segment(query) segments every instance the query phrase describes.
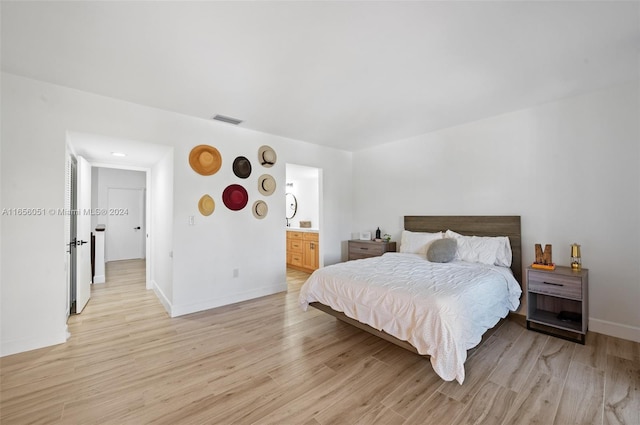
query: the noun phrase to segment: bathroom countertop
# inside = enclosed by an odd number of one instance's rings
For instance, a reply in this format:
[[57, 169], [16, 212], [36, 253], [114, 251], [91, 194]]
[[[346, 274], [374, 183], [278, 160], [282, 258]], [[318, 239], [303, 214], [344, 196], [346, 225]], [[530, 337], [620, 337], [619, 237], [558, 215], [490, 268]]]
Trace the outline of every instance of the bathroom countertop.
[[290, 227], [286, 227], [287, 232], [288, 231], [307, 232], [319, 232], [319, 229], [315, 228], [308, 228]]

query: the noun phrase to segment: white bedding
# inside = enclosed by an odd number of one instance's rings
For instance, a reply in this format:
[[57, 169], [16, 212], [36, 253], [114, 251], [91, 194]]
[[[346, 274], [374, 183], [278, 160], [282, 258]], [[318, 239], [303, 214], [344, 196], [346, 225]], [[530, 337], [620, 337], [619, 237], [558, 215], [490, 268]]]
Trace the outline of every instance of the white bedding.
[[464, 364], [468, 350], [479, 343], [484, 332], [506, 316], [509, 310], [516, 311], [522, 290], [508, 268], [459, 261], [448, 263], [430, 263], [423, 256], [412, 254], [388, 253], [382, 256], [333, 265], [315, 271], [301, 288], [299, 301], [305, 312], [310, 302], [320, 302], [354, 319], [412, 344], [420, 354], [429, 355], [434, 371], [443, 379], [449, 381], [456, 379], [461, 385], [465, 377]]

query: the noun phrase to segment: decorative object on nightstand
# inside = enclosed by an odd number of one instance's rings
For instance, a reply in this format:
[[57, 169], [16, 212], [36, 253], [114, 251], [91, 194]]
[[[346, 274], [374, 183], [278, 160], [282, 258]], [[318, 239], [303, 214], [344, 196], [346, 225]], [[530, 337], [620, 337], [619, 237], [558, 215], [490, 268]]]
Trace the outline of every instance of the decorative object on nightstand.
[[348, 240], [348, 261], [379, 256], [387, 252], [396, 252], [396, 242], [377, 241], [365, 240]]
[[[533, 330], [583, 344], [584, 346], [588, 327], [588, 269], [575, 270], [570, 267], [557, 266], [555, 270], [541, 270], [531, 267], [527, 268], [527, 329]], [[566, 335], [578, 334], [577, 339]]]
[[371, 232], [360, 232], [359, 239], [365, 241], [371, 241]]
[[545, 245], [544, 253], [542, 250], [541, 244], [535, 244], [535, 260], [531, 267], [536, 269], [549, 270], [555, 270], [555, 265], [552, 260], [552, 246], [549, 244]]
[[578, 271], [581, 270], [581, 258], [580, 245], [579, 245], [575, 243], [571, 245], [571, 268]]
[[375, 233], [375, 240], [377, 241], [381, 241], [381, 232], [379, 227], [378, 227]]

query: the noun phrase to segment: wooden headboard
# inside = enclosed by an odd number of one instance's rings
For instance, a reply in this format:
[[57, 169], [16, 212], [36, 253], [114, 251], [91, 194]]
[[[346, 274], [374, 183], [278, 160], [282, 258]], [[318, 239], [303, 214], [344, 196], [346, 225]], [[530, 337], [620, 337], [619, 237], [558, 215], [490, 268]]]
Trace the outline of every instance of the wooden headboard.
[[516, 279], [522, 286], [522, 262], [521, 239], [521, 223], [520, 216], [404, 216], [404, 226], [405, 230], [417, 232], [434, 232], [451, 230], [464, 235], [487, 236], [508, 236], [511, 245], [512, 253], [512, 263], [511, 268]]

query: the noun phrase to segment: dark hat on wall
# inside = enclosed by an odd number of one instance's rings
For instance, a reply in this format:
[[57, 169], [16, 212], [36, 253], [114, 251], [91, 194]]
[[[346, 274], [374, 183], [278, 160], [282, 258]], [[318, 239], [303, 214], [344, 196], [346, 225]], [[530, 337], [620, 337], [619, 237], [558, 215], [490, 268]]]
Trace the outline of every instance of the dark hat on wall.
[[236, 176], [240, 178], [245, 179], [249, 177], [252, 169], [250, 161], [246, 157], [242, 156], [235, 157], [233, 164], [233, 171]]
[[276, 182], [273, 176], [266, 174], [259, 176], [258, 183], [258, 189], [260, 193], [266, 196], [273, 194], [276, 188]]
[[207, 145], [198, 145], [191, 150], [189, 157], [189, 163], [192, 169], [199, 174], [207, 176], [214, 174], [220, 169], [222, 163], [222, 159], [219, 151], [214, 147]]
[[225, 206], [231, 210], [236, 211], [243, 209], [246, 205], [248, 201], [248, 194], [246, 190], [242, 185], [233, 184], [226, 187], [223, 192], [222, 199]]
[[200, 199], [198, 203], [198, 208], [201, 214], [205, 216], [208, 216], [212, 214], [215, 208], [215, 203], [211, 196], [207, 194], [204, 194]]
[[258, 155], [258, 160], [262, 166], [269, 168], [275, 164], [277, 160], [277, 156], [274, 150], [270, 146], [264, 145], [259, 148]]
[[252, 212], [255, 218], [259, 219], [263, 219], [268, 213], [268, 206], [265, 201], [259, 200], [253, 204], [252, 208]]

